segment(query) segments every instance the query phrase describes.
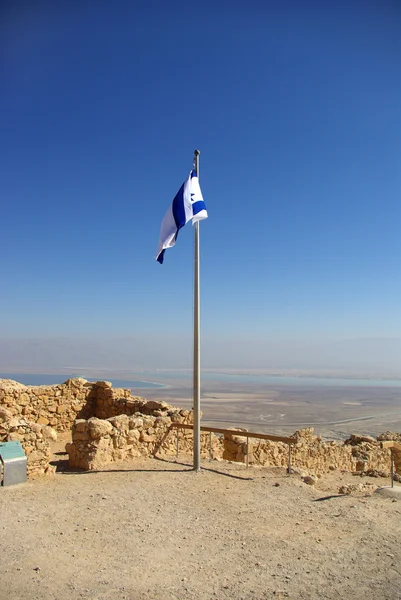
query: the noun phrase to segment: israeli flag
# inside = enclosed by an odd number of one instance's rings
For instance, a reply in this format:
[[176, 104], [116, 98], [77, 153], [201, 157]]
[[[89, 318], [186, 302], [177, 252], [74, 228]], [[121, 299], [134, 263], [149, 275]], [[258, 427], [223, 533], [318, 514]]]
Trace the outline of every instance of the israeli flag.
[[161, 228], [159, 245], [156, 260], [161, 264], [163, 263], [165, 250], [175, 245], [179, 230], [191, 219], [193, 224], [208, 217], [206, 208], [201, 191], [196, 171], [192, 170], [188, 178], [181, 187], [175, 197], [162, 222]]

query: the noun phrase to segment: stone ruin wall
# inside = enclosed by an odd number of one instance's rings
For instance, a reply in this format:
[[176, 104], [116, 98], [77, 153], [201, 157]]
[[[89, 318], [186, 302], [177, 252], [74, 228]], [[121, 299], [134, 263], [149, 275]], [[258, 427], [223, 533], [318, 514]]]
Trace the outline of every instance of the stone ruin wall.
[[[177, 433], [175, 428], [171, 428], [171, 422], [192, 423], [192, 414], [187, 411], [168, 414], [171, 407], [166, 405], [159, 416], [145, 416], [137, 414], [131, 417], [124, 415], [103, 420], [93, 418], [89, 420], [77, 420], [73, 428], [72, 443], [67, 445], [71, 466], [88, 470], [96, 470], [116, 461], [151, 456], [172, 456], [176, 454]], [[291, 447], [291, 466], [305, 474], [322, 475], [333, 470], [343, 470], [356, 473], [389, 476], [390, 464], [390, 450], [380, 448], [380, 441], [364, 436], [351, 436], [346, 442], [324, 441], [318, 436], [313, 435], [313, 428], [296, 432], [297, 443]], [[249, 453], [249, 465], [288, 467], [288, 445], [281, 442], [250, 440], [248, 449]], [[246, 438], [237, 431], [219, 436], [212, 434], [211, 458], [215, 459], [246, 463]], [[192, 454], [192, 432], [187, 430], [179, 430], [179, 453]], [[201, 438], [201, 457], [209, 458], [210, 446], [209, 433], [202, 433]], [[401, 474], [401, 455], [399, 460], [395, 465]]]
[[88, 419], [93, 416], [101, 418], [107, 418], [121, 413], [132, 414], [147, 402], [141, 397], [133, 397], [128, 389], [112, 388], [110, 383], [102, 381], [93, 383], [81, 378], [70, 379], [61, 385], [43, 386], [26, 386], [11, 380], [0, 380], [0, 406], [8, 410], [12, 417], [24, 418], [26, 421], [50, 426], [60, 432], [70, 431], [76, 418]]
[[[72, 430], [72, 443], [67, 445], [70, 467], [86, 469], [96, 469], [113, 462], [143, 456], [174, 455], [176, 451], [176, 430], [169, 429], [173, 422], [192, 424], [192, 413], [169, 405], [163, 402], [154, 402], [130, 395], [130, 390], [117, 388], [113, 389], [110, 383], [101, 381], [94, 383], [78, 378], [53, 386], [26, 386], [10, 380], [0, 380], [0, 441], [20, 440], [28, 458], [28, 474], [53, 472], [49, 462], [51, 456], [50, 445], [57, 437], [56, 431], [63, 432]], [[298, 442], [292, 447], [292, 467], [321, 476], [331, 470], [343, 470], [362, 473], [377, 472], [388, 475], [390, 462], [390, 450], [380, 448], [380, 440], [393, 439], [401, 442], [401, 435], [388, 432], [375, 439], [361, 436], [352, 436], [345, 442], [324, 441], [318, 436], [313, 435], [313, 429], [306, 429], [295, 433]], [[249, 439], [249, 465], [288, 467], [288, 448], [286, 444], [263, 440]], [[246, 439], [238, 430], [223, 436], [212, 435], [212, 459], [246, 462]], [[179, 451], [188, 454], [192, 453], [192, 431], [180, 430], [179, 435]], [[209, 457], [209, 433], [201, 434], [201, 453], [204, 458]], [[396, 472], [401, 473], [401, 453], [394, 452]]]
[[125, 412], [132, 414], [145, 405], [146, 401], [139, 397], [132, 397], [129, 390], [113, 389], [108, 382], [91, 383], [77, 377], [59, 385], [45, 386], [27, 386], [11, 380], [0, 380], [0, 441], [20, 441], [27, 456], [28, 475], [53, 473], [54, 469], [49, 463], [51, 459], [51, 442], [57, 441], [57, 433], [70, 431], [77, 417], [88, 419], [94, 415], [108, 417]]
[[[130, 416], [122, 414], [105, 420], [101, 420], [95, 417], [88, 420], [77, 420], [73, 426], [72, 437], [72, 442], [66, 445], [66, 449], [69, 455], [69, 463], [71, 467], [87, 470], [95, 470], [117, 461], [153, 456], [174, 455], [176, 450], [176, 440], [175, 433], [169, 429], [172, 422], [191, 424], [193, 415], [191, 411], [176, 409], [165, 404], [153, 412], [162, 414], [145, 415], [140, 413]], [[183, 449], [189, 454], [192, 450], [192, 437]]]
[[[384, 476], [389, 476], [390, 466], [390, 450], [381, 448], [380, 441], [387, 439], [401, 440], [401, 435], [388, 432], [375, 439], [369, 436], [351, 435], [347, 441], [324, 441], [320, 436], [314, 435], [314, 428], [308, 428], [296, 432], [292, 435], [298, 440], [291, 448], [291, 464], [293, 468], [303, 471], [307, 474], [322, 475], [330, 471], [341, 470], [364, 474], [380, 474]], [[257, 466], [288, 466], [288, 445], [283, 443], [264, 440], [255, 440], [249, 439], [249, 464]], [[224, 446], [223, 459], [240, 462], [246, 462], [246, 438], [238, 433], [225, 439]], [[395, 471], [401, 474], [401, 455], [397, 457], [394, 452]]]

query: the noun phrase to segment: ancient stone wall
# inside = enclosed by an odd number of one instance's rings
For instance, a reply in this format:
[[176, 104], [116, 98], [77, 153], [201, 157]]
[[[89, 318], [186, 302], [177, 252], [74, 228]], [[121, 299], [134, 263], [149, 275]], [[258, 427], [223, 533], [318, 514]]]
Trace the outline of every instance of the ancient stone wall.
[[[177, 430], [171, 427], [172, 422], [186, 422], [192, 420], [192, 414], [187, 411], [171, 412], [172, 407], [167, 407], [162, 416], [136, 414], [132, 416], [122, 415], [104, 420], [94, 419], [77, 421], [73, 429], [73, 442], [67, 446], [71, 466], [86, 469], [97, 469], [113, 462], [143, 456], [153, 456], [174, 455], [176, 451]], [[313, 428], [295, 432], [297, 443], [291, 446], [291, 467], [305, 474], [321, 475], [332, 470], [343, 470], [356, 473], [375, 474], [388, 476], [390, 468], [390, 451], [380, 447], [380, 441], [368, 437], [352, 436], [346, 442], [324, 441], [313, 433]], [[211, 439], [211, 458], [238, 462], [246, 462], [246, 437], [236, 431], [220, 436], [207, 433], [201, 434], [201, 453], [204, 458], [209, 457]], [[288, 445], [280, 442], [250, 439], [248, 449], [249, 465], [288, 467]], [[192, 430], [179, 430], [179, 452], [190, 454], [193, 447]]]
[[0, 380], [0, 407], [6, 408], [10, 413], [12, 417], [22, 417], [29, 421], [40, 424], [49, 425], [59, 431], [70, 431], [76, 418], [88, 419], [93, 416], [105, 418], [122, 414], [133, 414], [142, 408], [146, 410], [147, 401], [140, 397], [132, 396], [129, 389], [112, 388], [112, 384], [105, 381], [100, 381], [93, 383], [81, 378], [70, 379], [61, 385], [43, 386], [27, 386], [11, 380]]
[[51, 455], [51, 442], [57, 439], [56, 430], [61, 432], [70, 431], [77, 417], [88, 419], [99, 412], [100, 416], [111, 416], [125, 412], [131, 414], [147, 403], [144, 399], [132, 397], [129, 390], [111, 389], [111, 383], [101, 381], [92, 383], [77, 377], [59, 385], [45, 386], [26, 386], [12, 380], [0, 380], [0, 441], [10, 441], [19, 440], [27, 456], [28, 475], [54, 473], [54, 468], [50, 465]]
[[[93, 417], [88, 420], [79, 419], [75, 422], [72, 432], [72, 443], [66, 444], [66, 449], [69, 455], [69, 463], [71, 467], [89, 470], [99, 469], [112, 462], [140, 457], [174, 455], [176, 451], [176, 430], [170, 430], [171, 422], [191, 424], [193, 420], [193, 413], [186, 410], [180, 410], [163, 403], [156, 403], [153, 410], [147, 407], [148, 414], [138, 413], [130, 416], [122, 414], [103, 420]], [[181, 451], [189, 453], [192, 451], [192, 433], [184, 434], [180, 430], [179, 439]], [[202, 436], [201, 444], [203, 456], [209, 455], [209, 436]], [[222, 455], [221, 442], [215, 437], [212, 450], [215, 457]]]
[[71, 429], [72, 424], [77, 417], [88, 418], [92, 415], [96, 405], [97, 387], [83, 379], [71, 379], [60, 385], [46, 386], [26, 386], [11, 380], [0, 380], [0, 405], [10, 411], [12, 417], [22, 417], [28, 421], [44, 425], [49, 425], [59, 431], [67, 431]]
[[[388, 473], [390, 469], [390, 451], [380, 447], [380, 441], [368, 436], [360, 436], [352, 435], [346, 442], [332, 441], [323, 441], [321, 437], [314, 435], [313, 427], [295, 432], [294, 436], [298, 442], [291, 447], [291, 464], [293, 468], [318, 475], [334, 470], [365, 473], [371, 472]], [[249, 464], [264, 466], [288, 466], [288, 445], [264, 440], [253, 440], [249, 439], [248, 456]], [[241, 462], [246, 462], [246, 438], [237, 434], [225, 434], [223, 459]]]
[[101, 382], [99, 381], [96, 385], [96, 405], [91, 416], [95, 416], [100, 419], [105, 419], [122, 414], [131, 415], [140, 410], [140, 408], [147, 402], [143, 398], [137, 397], [133, 397], [129, 389], [116, 388], [112, 388], [111, 383], [105, 381]]
[[3, 409], [0, 413], [0, 442], [15, 441], [20, 441], [27, 457], [27, 470], [28, 476], [47, 474], [53, 474], [56, 469], [49, 464], [51, 458], [51, 442], [57, 440], [57, 434], [55, 430], [48, 426], [35, 423], [30, 423], [22, 418], [11, 418], [4, 422], [3, 418], [6, 414]]
[[[397, 442], [401, 445], [401, 433], [396, 433], [388, 431], [379, 435], [377, 438], [378, 441], [388, 441], [392, 440]], [[393, 449], [394, 470], [397, 474], [401, 476], [401, 450], [397, 449]]]
[[[143, 397], [133, 397], [128, 389], [113, 389], [111, 383], [103, 381], [92, 383], [77, 377], [55, 386], [26, 386], [10, 380], [0, 380], [0, 439], [19, 439], [26, 450], [30, 472], [45, 471], [49, 466], [50, 441], [55, 434], [48, 425], [60, 432], [72, 430], [72, 443], [68, 445], [71, 466], [86, 469], [95, 469], [114, 461], [141, 456], [172, 454], [176, 452], [176, 431], [170, 431], [171, 422], [192, 423], [192, 413], [161, 402], [146, 401]], [[313, 429], [306, 429], [295, 433], [298, 442], [292, 446], [291, 457], [292, 467], [319, 475], [332, 470], [344, 470], [363, 473], [374, 472], [389, 473], [390, 450], [380, 448], [380, 441], [387, 439], [401, 440], [401, 434], [387, 432], [376, 439], [370, 437], [352, 436], [345, 442], [324, 441], [313, 433]], [[209, 443], [212, 439], [211, 458], [242, 462], [246, 462], [246, 439], [239, 430], [221, 436], [201, 434], [201, 452], [204, 457], [209, 456]], [[248, 447], [249, 464], [265, 466], [288, 466], [288, 448], [286, 444], [263, 440], [250, 439]], [[192, 453], [192, 431], [179, 430], [179, 452]], [[401, 474], [401, 453], [394, 451], [395, 469]]]

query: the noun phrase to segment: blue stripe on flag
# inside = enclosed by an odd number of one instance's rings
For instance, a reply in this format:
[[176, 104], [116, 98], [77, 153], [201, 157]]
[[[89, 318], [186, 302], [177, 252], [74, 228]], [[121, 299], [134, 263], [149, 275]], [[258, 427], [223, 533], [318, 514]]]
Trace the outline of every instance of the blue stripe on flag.
[[[156, 258], [159, 263], [163, 265], [165, 249], [174, 246], [180, 229], [185, 226], [186, 222], [190, 221], [194, 222], [194, 216], [197, 220], [208, 217], [205, 204], [202, 198], [202, 194], [200, 189], [196, 171], [192, 170], [189, 177], [183, 184], [174, 198], [171, 206], [164, 216], [161, 227], [158, 251]], [[203, 210], [204, 214], [197, 217]], [[194, 182], [191, 181], [195, 178]]]
[[184, 204], [184, 190], [185, 182], [176, 195], [173, 201], [172, 206], [172, 210], [174, 218], [177, 228], [177, 234], [180, 229], [184, 226], [186, 222], [186, 218]]
[[203, 210], [206, 210], [206, 208], [205, 204], [203, 200], [199, 200], [201, 201], [197, 201], [192, 204], [192, 208], [193, 214], [194, 216]]

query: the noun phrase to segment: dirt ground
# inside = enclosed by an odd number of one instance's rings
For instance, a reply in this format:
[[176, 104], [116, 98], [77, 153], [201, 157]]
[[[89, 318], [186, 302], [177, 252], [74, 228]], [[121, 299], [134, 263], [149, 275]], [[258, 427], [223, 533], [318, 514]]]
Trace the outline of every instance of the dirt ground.
[[[0, 488], [0, 528], [1, 532], [0, 599], [25, 600], [167, 600], [171, 599], [216, 600], [259, 600], [288, 598], [295, 600], [401, 600], [401, 501], [377, 495], [338, 495], [339, 486], [368, 480], [335, 472], [319, 480], [316, 486], [308, 486], [295, 475], [288, 476], [283, 469], [251, 468], [236, 464], [204, 461], [202, 473], [193, 473], [189, 457], [181, 456], [179, 461], [148, 459], [115, 465], [109, 471], [76, 473], [60, 470], [54, 478], [43, 478], [13, 487]], [[371, 479], [375, 485], [388, 485], [390, 481]], [[59, 455], [61, 469], [63, 456]]]

